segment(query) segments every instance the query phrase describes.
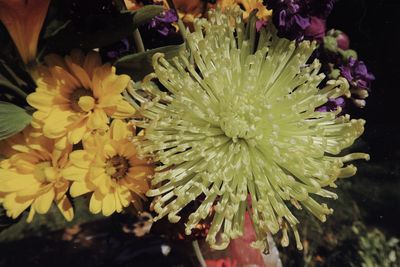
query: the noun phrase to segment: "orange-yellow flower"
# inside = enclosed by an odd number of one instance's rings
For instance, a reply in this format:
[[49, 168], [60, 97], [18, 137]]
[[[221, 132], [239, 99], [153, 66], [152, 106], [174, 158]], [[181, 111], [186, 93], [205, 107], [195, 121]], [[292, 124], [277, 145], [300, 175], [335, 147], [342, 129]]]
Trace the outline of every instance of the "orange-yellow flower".
[[70, 192], [73, 197], [79, 196], [87, 193], [91, 193], [90, 204], [89, 208], [91, 212], [96, 214], [102, 212], [104, 216], [108, 216], [115, 212], [121, 212], [123, 208], [128, 206], [132, 203], [137, 209], [141, 209], [140, 200], [149, 188], [149, 179], [153, 173], [153, 165], [146, 159], [139, 159], [136, 154], [136, 149], [134, 144], [130, 140], [134, 134], [134, 130], [132, 126], [120, 120], [114, 120], [111, 125], [110, 129], [105, 135], [95, 134], [82, 141], [85, 150], [79, 150], [75, 151], [70, 154], [70, 166], [64, 169], [63, 174], [66, 178], [73, 181]]
[[48, 212], [53, 202], [55, 203], [65, 219], [69, 221], [73, 219], [73, 208], [66, 194], [68, 190], [70, 182], [61, 175], [61, 171], [67, 163], [68, 156], [73, 146], [68, 146], [62, 150], [55, 149], [55, 141], [42, 136], [37, 138], [32, 137], [32, 128], [28, 127], [24, 132], [16, 135], [4, 141], [0, 145], [0, 149], [2, 156], [7, 156], [10, 158], [0, 161], [0, 201], [3, 205], [8, 216], [16, 219], [22, 212], [30, 207], [29, 214], [27, 218], [28, 222], [32, 221], [35, 213], [44, 214]]
[[[195, 18], [200, 18], [206, 10], [207, 6], [206, 1], [196, 0], [173, 0], [174, 4], [177, 11], [180, 19], [185, 23], [191, 25]], [[132, 0], [125, 0], [125, 4], [128, 10], [136, 10], [144, 6], [143, 5], [142, 1]], [[154, 0], [153, 2], [156, 4], [162, 4], [166, 10], [170, 8], [166, 0]]]
[[[202, 17], [202, 15], [206, 12], [207, 6], [204, 1], [198, 0], [174, 0], [174, 3], [179, 15], [180, 19], [185, 23], [189, 24], [189, 25], [193, 23], [194, 19]], [[165, 4], [168, 1], [164, 0]]]
[[272, 14], [272, 10], [268, 10], [264, 4], [263, 6], [263, 1], [261, 0], [218, 0], [217, 5], [223, 10], [227, 8], [237, 6], [239, 5], [243, 11], [243, 18], [245, 21], [253, 10], [258, 9], [258, 11], [256, 14], [257, 18], [261, 20], [267, 20]]
[[0, 21], [5, 25], [19, 52], [25, 64], [26, 64], [35, 59], [37, 51], [38, 38], [46, 15], [50, 0], [0, 0]]
[[109, 64], [102, 65], [100, 55], [94, 51], [85, 56], [81, 51], [76, 50], [64, 58], [56, 55], [50, 55], [45, 58], [46, 66], [38, 66], [37, 90], [26, 98], [28, 103], [38, 110], [33, 115], [33, 127], [42, 129], [44, 135], [49, 138], [62, 139], [66, 137], [69, 143], [76, 144], [94, 131], [104, 132], [108, 129], [109, 117], [122, 119], [132, 116], [135, 111], [129, 103], [124, 100], [121, 94], [129, 83], [130, 79], [128, 75], [116, 75], [116, 69]]

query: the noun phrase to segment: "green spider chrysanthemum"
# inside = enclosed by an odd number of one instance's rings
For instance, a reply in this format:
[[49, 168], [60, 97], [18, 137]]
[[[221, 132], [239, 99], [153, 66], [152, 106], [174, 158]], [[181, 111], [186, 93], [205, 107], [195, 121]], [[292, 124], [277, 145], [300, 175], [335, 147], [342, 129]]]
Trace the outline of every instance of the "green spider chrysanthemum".
[[[159, 53], [153, 57], [154, 73], [146, 77], [140, 90], [131, 88], [130, 93], [135, 99], [132, 103], [139, 111], [143, 118], [137, 125], [146, 129], [145, 135], [138, 143], [141, 153], [154, 156], [161, 164], [152, 182], [154, 188], [146, 194], [155, 197], [154, 208], [158, 215], [157, 219], [167, 215], [171, 222], [178, 222], [180, 218], [178, 214], [183, 208], [198, 197], [202, 199], [201, 203], [189, 217], [186, 226], [187, 235], [201, 221], [212, 215], [212, 223], [206, 239], [213, 248], [224, 249], [231, 240], [243, 234], [244, 212], [249, 211], [257, 236], [254, 246], [263, 248], [267, 232], [276, 233], [282, 229], [282, 245], [288, 245], [287, 228], [293, 229], [298, 249], [302, 247], [297, 229], [299, 222], [291, 212], [288, 204], [298, 209], [304, 207], [322, 221], [333, 211], [324, 204], [319, 204], [311, 195], [333, 198], [338, 197], [323, 187], [334, 187], [336, 179], [355, 175], [356, 167], [344, 163], [356, 159], [368, 159], [368, 154], [356, 153], [343, 156], [334, 156], [353, 143], [363, 132], [364, 120], [351, 120], [348, 115], [337, 117], [341, 110], [330, 112], [317, 112], [316, 108], [326, 103], [328, 99], [350, 94], [347, 82], [343, 79], [328, 82], [324, 89], [316, 88], [325, 76], [319, 73], [320, 65], [318, 61], [305, 65], [316, 45], [306, 40], [298, 44], [278, 37], [273, 29], [262, 29], [257, 38], [253, 18], [246, 27], [235, 10], [225, 13], [211, 12], [208, 20], [202, 19], [195, 22], [195, 31], [186, 35], [188, 50], [169, 62]], [[157, 79], [166, 89], [160, 90], [151, 79]]]

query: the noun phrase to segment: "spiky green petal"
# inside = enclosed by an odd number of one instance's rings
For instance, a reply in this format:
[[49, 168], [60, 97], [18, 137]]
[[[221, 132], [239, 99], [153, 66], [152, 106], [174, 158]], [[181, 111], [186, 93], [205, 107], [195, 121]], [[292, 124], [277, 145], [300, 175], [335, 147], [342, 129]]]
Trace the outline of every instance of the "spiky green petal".
[[[154, 73], [145, 78], [141, 90], [130, 89], [134, 104], [144, 118], [137, 125], [146, 129], [144, 138], [137, 143], [143, 155], [152, 155], [162, 163], [152, 181], [153, 189], [148, 192], [147, 196], [157, 196], [154, 201], [154, 208], [158, 215], [156, 219], [167, 216], [172, 223], [180, 220], [179, 212], [187, 205], [201, 195], [205, 201], [190, 215], [186, 224], [187, 235], [203, 219], [213, 216], [207, 240], [212, 247], [223, 250], [231, 240], [243, 234], [244, 212], [249, 210], [257, 236], [255, 246], [264, 247], [267, 232], [276, 233], [282, 229], [282, 245], [288, 245], [287, 228], [292, 227], [298, 248], [302, 247], [297, 229], [298, 221], [288, 206], [299, 208], [304, 207], [321, 221], [325, 221], [327, 215], [332, 213], [332, 209], [315, 201], [311, 195], [317, 195], [328, 198], [337, 198], [336, 194], [323, 188], [334, 187], [336, 179], [354, 175], [356, 167], [344, 163], [357, 159], [368, 159], [368, 154], [356, 153], [345, 156], [336, 156], [362, 134], [364, 121], [351, 119], [348, 115], [337, 117], [341, 110], [333, 112], [318, 112], [315, 108], [325, 103], [328, 99], [350, 94], [348, 85], [345, 79], [329, 81], [323, 90], [316, 88], [325, 76], [319, 74], [320, 64], [316, 59], [312, 64], [305, 65], [316, 45], [306, 40], [298, 44], [277, 37], [273, 29], [263, 29], [256, 45], [254, 30], [246, 30], [239, 16], [234, 12], [225, 14], [218, 11], [210, 14], [209, 20], [202, 19], [195, 22], [195, 31], [186, 35], [189, 50], [169, 62], [160, 54], [156, 54], [153, 59]], [[163, 92], [152, 81], [156, 77], [169, 92]]]

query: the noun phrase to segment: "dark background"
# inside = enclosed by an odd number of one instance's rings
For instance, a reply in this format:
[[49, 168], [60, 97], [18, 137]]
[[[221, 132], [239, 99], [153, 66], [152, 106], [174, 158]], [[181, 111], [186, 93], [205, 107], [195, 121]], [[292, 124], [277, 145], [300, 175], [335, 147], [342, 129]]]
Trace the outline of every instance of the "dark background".
[[[400, 66], [400, 1], [394, 0], [368, 0], [339, 0], [336, 4], [328, 20], [328, 28], [334, 28], [342, 30], [349, 35], [351, 42], [351, 48], [357, 51], [360, 59], [365, 62], [376, 78], [372, 86], [372, 90], [366, 108], [359, 113], [368, 119], [366, 127], [366, 136], [370, 137], [377, 131], [379, 131], [380, 141], [372, 145], [372, 152], [377, 153], [373, 158], [390, 160], [397, 150], [399, 143], [396, 132], [399, 128], [399, 116]], [[371, 141], [378, 141], [373, 138]]]
[[328, 20], [328, 28], [334, 28], [339, 29], [347, 33], [351, 40], [350, 47], [358, 52], [359, 59], [364, 61], [376, 78], [372, 85], [372, 89], [365, 108], [361, 110], [352, 110], [350, 114], [355, 114], [352, 116], [365, 118], [367, 122], [365, 132], [362, 138], [365, 142], [367, 151], [371, 156], [371, 162], [358, 164], [360, 173], [352, 179], [358, 179], [362, 187], [354, 193], [354, 197], [358, 200], [359, 204], [365, 211], [364, 215], [367, 221], [383, 228], [392, 234], [399, 236], [400, 232], [399, 224], [400, 204], [400, 124], [399, 112], [400, 104], [399, 100], [400, 80], [400, 0], [338, 0]]

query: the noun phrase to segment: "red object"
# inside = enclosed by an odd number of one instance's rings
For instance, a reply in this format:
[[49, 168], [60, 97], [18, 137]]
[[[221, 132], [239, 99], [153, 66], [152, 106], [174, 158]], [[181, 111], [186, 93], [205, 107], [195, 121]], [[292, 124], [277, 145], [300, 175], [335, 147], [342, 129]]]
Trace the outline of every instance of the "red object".
[[239, 266], [252, 264], [261, 267], [267, 267], [264, 261], [260, 250], [252, 248], [250, 245], [252, 242], [256, 240], [256, 235], [248, 212], [246, 212], [245, 217], [244, 232], [243, 236], [233, 240], [230, 243], [229, 248], [232, 258], [237, 261], [237, 263]]
[[236, 260], [232, 260], [228, 258], [224, 259], [210, 260], [206, 260], [206, 263], [208, 267], [237, 267], [237, 263]]

